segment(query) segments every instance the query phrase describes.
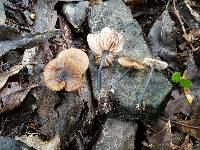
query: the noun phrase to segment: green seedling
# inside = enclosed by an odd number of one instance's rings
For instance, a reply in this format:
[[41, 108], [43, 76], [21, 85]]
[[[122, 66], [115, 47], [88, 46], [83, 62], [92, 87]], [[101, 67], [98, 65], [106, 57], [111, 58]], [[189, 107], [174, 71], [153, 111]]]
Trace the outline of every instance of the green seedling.
[[192, 84], [191, 80], [187, 79], [183, 79], [183, 77], [182, 77], [180, 72], [174, 72], [172, 76], [172, 81], [179, 84], [181, 87], [185, 88], [189, 88], [193, 85]]

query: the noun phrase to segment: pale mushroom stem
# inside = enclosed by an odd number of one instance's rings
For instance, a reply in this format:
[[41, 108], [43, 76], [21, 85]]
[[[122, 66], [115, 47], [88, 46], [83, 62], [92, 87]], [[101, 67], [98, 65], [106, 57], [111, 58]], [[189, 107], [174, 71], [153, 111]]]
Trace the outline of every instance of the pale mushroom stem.
[[140, 97], [140, 101], [141, 105], [144, 99], [144, 93], [145, 93], [149, 83], [152, 76], [153, 70], [154, 72], [154, 67], [152, 67], [149, 74], [148, 79], [146, 83], [143, 91]]
[[111, 86], [110, 92], [111, 90], [112, 92], [114, 88], [117, 83], [124, 78], [127, 73], [132, 69], [130, 68], [129, 68], [115, 81]]
[[97, 91], [100, 92], [101, 86], [101, 80], [102, 72], [101, 71], [103, 67], [105, 60], [106, 57], [108, 53], [108, 50], [104, 50], [102, 55], [100, 59], [100, 63], [97, 74]]

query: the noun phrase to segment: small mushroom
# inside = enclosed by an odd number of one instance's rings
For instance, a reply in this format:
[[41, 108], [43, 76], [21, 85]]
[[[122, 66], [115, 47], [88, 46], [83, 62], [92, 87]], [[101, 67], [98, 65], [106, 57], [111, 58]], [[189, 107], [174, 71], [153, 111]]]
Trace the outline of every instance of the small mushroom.
[[142, 62], [138, 60], [132, 59], [134, 58], [126, 57], [122, 57], [118, 59], [119, 64], [123, 67], [129, 68], [119, 77], [120, 78], [116, 80], [111, 86], [110, 92], [111, 91], [113, 94], [114, 92], [114, 90], [113, 89], [118, 82], [125, 77], [126, 74], [132, 69], [145, 69], [146, 67], [146, 65]]
[[[89, 61], [87, 55], [82, 53], [84, 53], [84, 52], [80, 50], [72, 50], [68, 49], [61, 52], [58, 56], [58, 57], [52, 60], [45, 66], [44, 71], [44, 81], [47, 87], [51, 89], [51, 90], [58, 91], [62, 90], [63, 88], [67, 91], [72, 91], [77, 89], [81, 87], [82, 83], [82, 74], [87, 70]], [[70, 52], [65, 52], [68, 51]], [[82, 60], [81, 58], [82, 55]]]
[[168, 63], [166, 63], [166, 62], [151, 58], [144, 58], [143, 63], [151, 67], [151, 70], [149, 74], [148, 78], [143, 91], [140, 97], [141, 103], [143, 102], [144, 98], [144, 94], [150, 81], [152, 74], [154, 70], [154, 69], [161, 70], [166, 69], [168, 67]]
[[88, 34], [87, 38], [88, 44], [95, 56], [95, 61], [98, 65], [99, 63], [99, 67], [97, 75], [97, 91], [99, 92], [101, 88], [101, 73], [102, 67], [108, 67], [112, 62], [116, 56], [122, 49], [124, 42], [124, 40], [123, 35], [108, 27], [106, 27], [102, 29], [100, 33], [94, 34]]
[[141, 69], [145, 69], [146, 67], [146, 65], [142, 62], [138, 60], [128, 57], [122, 57], [118, 59], [119, 64], [124, 67], [130, 68]]
[[168, 63], [166, 63], [166, 62], [151, 58], [144, 58], [143, 63], [151, 67], [152, 68], [154, 68], [158, 70], [162, 70], [167, 68], [168, 67]]

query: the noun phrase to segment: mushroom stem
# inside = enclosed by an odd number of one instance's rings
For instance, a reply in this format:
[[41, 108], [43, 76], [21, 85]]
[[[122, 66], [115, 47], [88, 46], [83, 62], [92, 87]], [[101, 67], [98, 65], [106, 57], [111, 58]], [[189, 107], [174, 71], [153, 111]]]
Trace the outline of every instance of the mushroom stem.
[[132, 69], [130, 68], [129, 68], [115, 81], [111, 86], [111, 87], [110, 91], [113, 91], [113, 89], [118, 82], [124, 78], [127, 73]]
[[103, 67], [105, 60], [106, 57], [108, 53], [108, 50], [104, 50], [102, 55], [100, 59], [100, 63], [97, 74], [97, 91], [100, 92], [101, 86], [101, 80], [102, 72], [101, 71]]
[[143, 91], [140, 97], [140, 101], [141, 105], [144, 99], [144, 94], [147, 88], [151, 78], [152, 74], [154, 70], [154, 67], [152, 67], [149, 74], [148, 79], [146, 83]]

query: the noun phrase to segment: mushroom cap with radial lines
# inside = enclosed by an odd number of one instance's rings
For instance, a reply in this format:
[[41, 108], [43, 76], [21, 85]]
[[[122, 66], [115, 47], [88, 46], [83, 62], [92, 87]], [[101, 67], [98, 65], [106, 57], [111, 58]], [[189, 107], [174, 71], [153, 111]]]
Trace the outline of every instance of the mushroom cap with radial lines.
[[124, 67], [132, 68], [139, 69], [145, 69], [146, 65], [144, 63], [134, 59], [127, 57], [122, 57], [118, 59], [119, 64], [123, 66]]
[[75, 61], [72, 59], [67, 59], [63, 61], [63, 60], [57, 58], [52, 60], [45, 66], [44, 71], [44, 81], [47, 87], [52, 90], [57, 91], [61, 91], [64, 87], [66, 91], [72, 91], [77, 89], [81, 87], [82, 83], [82, 71]]
[[163, 61], [151, 58], [144, 58], [143, 63], [151, 67], [152, 68], [153, 67], [158, 70], [162, 70], [167, 68], [168, 67], [168, 63], [167, 63]]
[[106, 27], [102, 29], [100, 33], [90, 34], [88, 34], [87, 38], [88, 44], [93, 53], [94, 53], [96, 62], [98, 65], [100, 61], [100, 59], [104, 51], [107, 50], [108, 52], [108, 53], [105, 59], [104, 67], [107, 66], [109, 66], [112, 62], [114, 58], [122, 49], [124, 43], [124, 39], [122, 34], [115, 31], [115, 30], [108, 28], [110, 27]]
[[66, 49], [62, 51], [58, 54], [57, 58], [63, 60], [63, 61], [71, 59], [74, 61], [76, 61], [77, 66], [79, 66], [79, 68], [83, 74], [86, 71], [89, 65], [89, 61], [88, 57], [86, 53], [80, 49], [72, 48], [68, 48], [70, 49]]

